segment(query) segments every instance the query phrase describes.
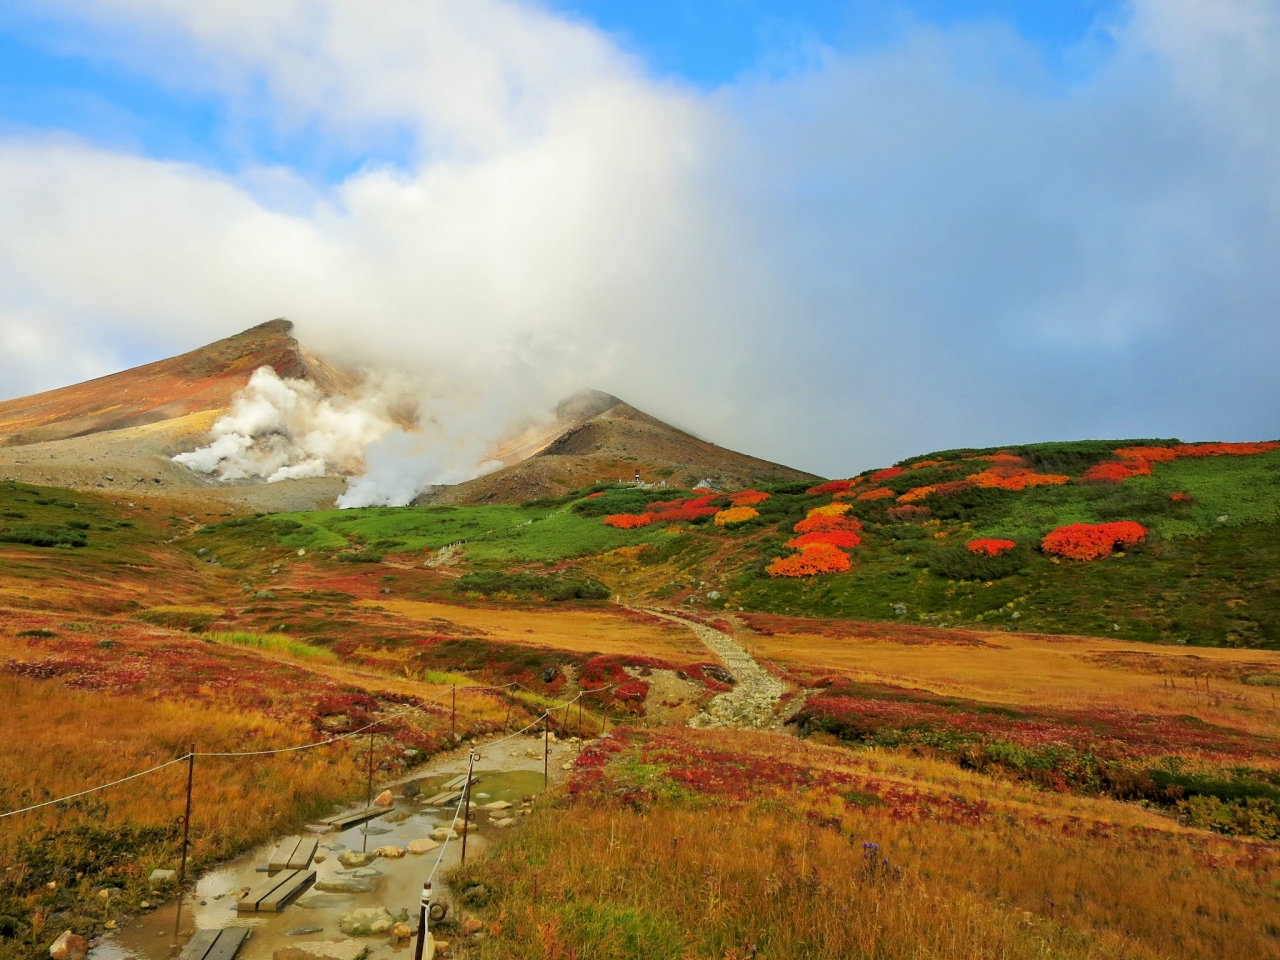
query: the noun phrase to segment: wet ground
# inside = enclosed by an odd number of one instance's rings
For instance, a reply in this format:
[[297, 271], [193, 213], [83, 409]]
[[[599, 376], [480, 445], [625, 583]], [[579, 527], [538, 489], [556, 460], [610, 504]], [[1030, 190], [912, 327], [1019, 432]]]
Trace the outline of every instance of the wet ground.
[[[344, 850], [371, 851], [389, 844], [405, 849], [411, 840], [429, 837], [434, 828], [451, 825], [457, 805], [427, 807], [422, 801], [433, 796], [444, 783], [467, 771], [468, 751], [464, 749], [442, 757], [389, 788], [397, 797], [395, 805], [368, 822], [319, 836], [318, 863], [312, 863], [318, 885], [358, 879], [371, 888], [366, 892], [326, 892], [311, 886], [279, 913], [238, 913], [236, 902], [243, 889], [260, 884], [268, 875], [257, 868], [264, 865], [278, 838], [200, 876], [194, 889], [183, 898], [180, 917], [176, 898], [139, 917], [124, 921], [93, 944], [89, 960], [171, 960], [196, 930], [247, 925], [252, 931], [238, 955], [241, 960], [270, 960], [274, 951], [300, 941], [345, 937], [338, 928], [339, 915], [355, 909], [383, 906], [394, 916], [404, 915], [416, 927], [421, 886], [440, 857], [440, 865], [433, 883], [433, 899], [450, 901], [450, 919], [456, 915], [456, 901], [442, 877], [461, 860], [461, 835], [441, 846], [421, 855], [408, 854], [398, 859], [379, 858], [366, 868], [345, 869], [337, 858]], [[525, 796], [536, 798], [544, 789], [541, 735], [536, 738], [521, 736], [490, 746], [478, 742], [472, 808], [498, 801], [509, 801], [513, 808], [498, 816], [518, 815], [509, 829], [519, 829]], [[479, 857], [502, 830], [492, 824], [489, 812], [477, 809], [467, 831], [467, 860]], [[411, 957], [413, 940], [393, 945], [385, 934], [367, 938], [370, 960]], [[561, 768], [578, 753], [576, 743], [551, 744], [551, 783], [568, 774]]]

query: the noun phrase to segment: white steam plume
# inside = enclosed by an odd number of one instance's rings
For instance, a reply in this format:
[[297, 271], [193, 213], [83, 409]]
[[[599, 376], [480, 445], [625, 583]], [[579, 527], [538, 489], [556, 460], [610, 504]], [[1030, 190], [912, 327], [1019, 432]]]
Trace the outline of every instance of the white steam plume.
[[256, 370], [227, 413], [214, 424], [209, 445], [174, 457], [174, 461], [198, 472], [217, 475], [221, 480], [281, 480], [353, 473], [363, 471], [366, 447], [398, 429], [389, 413], [387, 396], [377, 390], [354, 398], [323, 395], [310, 381], [282, 378], [268, 365]]

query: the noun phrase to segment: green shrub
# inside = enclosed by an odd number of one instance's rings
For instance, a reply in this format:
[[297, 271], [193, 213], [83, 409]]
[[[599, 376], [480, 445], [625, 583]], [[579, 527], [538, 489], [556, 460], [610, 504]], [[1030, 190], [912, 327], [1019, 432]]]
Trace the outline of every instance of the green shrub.
[[339, 561], [353, 563], [381, 563], [384, 559], [382, 554], [373, 552], [364, 551], [356, 553], [340, 553], [337, 558]]
[[0, 542], [20, 544], [43, 547], [87, 547], [87, 540], [82, 530], [71, 529], [30, 524], [0, 524]]
[[559, 574], [542, 575], [519, 573], [513, 574], [496, 571], [468, 573], [459, 578], [454, 589], [464, 593], [475, 593], [488, 596], [505, 593], [523, 596], [537, 596], [550, 601], [581, 600], [604, 600], [609, 598], [610, 592], [607, 586], [593, 579], [572, 577]]
[[1014, 575], [1026, 566], [1029, 561], [1029, 553], [1025, 547], [1017, 547], [1004, 554], [997, 556], [973, 553], [961, 544], [932, 551], [928, 558], [928, 564], [932, 573], [949, 580], [976, 580], [991, 581]]

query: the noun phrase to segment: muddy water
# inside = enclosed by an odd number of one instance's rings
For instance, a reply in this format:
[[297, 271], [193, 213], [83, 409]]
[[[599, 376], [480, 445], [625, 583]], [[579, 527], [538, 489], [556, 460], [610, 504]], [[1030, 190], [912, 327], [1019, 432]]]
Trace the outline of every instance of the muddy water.
[[[352, 878], [363, 880], [374, 888], [366, 893], [325, 893], [310, 887], [279, 913], [238, 913], [235, 903], [242, 889], [260, 884], [268, 875], [260, 870], [275, 844], [274, 840], [202, 875], [182, 901], [180, 918], [176, 899], [107, 933], [92, 946], [89, 960], [171, 960], [196, 930], [243, 926], [252, 930], [238, 956], [243, 960], [269, 960], [275, 950], [303, 940], [343, 938], [338, 926], [339, 915], [354, 909], [383, 906], [395, 917], [404, 912], [415, 927], [421, 887], [442, 851], [439, 847], [419, 856], [408, 854], [399, 859], [377, 859], [365, 869], [347, 870], [337, 860], [343, 850], [373, 850], [386, 844], [405, 848], [412, 839], [427, 838], [435, 827], [451, 824], [456, 807], [426, 807], [421, 801], [440, 791], [436, 788], [467, 770], [468, 755], [465, 749], [441, 759], [390, 788], [398, 796], [394, 806], [369, 822], [319, 836], [321, 862], [313, 864], [317, 883]], [[543, 790], [542, 740], [521, 736], [491, 747], [479, 743], [472, 802], [477, 806], [501, 800], [514, 804], [508, 816], [522, 808], [524, 796], [538, 796]], [[488, 812], [477, 810], [468, 831], [467, 860], [481, 855], [502, 831], [491, 824]], [[461, 836], [447, 843], [433, 885], [433, 899], [449, 901], [451, 919], [457, 903], [442, 877], [461, 860]], [[396, 945], [384, 935], [367, 938], [370, 960], [411, 957], [412, 940]], [[574, 744], [552, 744], [551, 757], [552, 783], [567, 774], [560, 768], [578, 752]], [[408, 783], [417, 783], [420, 792], [415, 797], [400, 797]], [[175, 920], [180, 922], [180, 933], [175, 937]]]

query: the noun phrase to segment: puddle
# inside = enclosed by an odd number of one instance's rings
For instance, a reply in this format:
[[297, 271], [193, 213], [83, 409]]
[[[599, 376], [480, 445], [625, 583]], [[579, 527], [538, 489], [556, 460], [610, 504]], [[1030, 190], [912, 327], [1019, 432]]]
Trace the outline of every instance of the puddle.
[[[355, 909], [383, 906], [394, 916], [406, 915], [415, 927], [421, 888], [442, 850], [438, 847], [422, 855], [407, 854], [399, 859], [378, 858], [366, 868], [345, 869], [337, 857], [342, 850], [371, 851], [387, 844], [405, 848], [412, 839], [428, 838], [433, 828], [450, 824], [457, 803], [445, 808], [423, 806], [422, 801], [441, 791], [440, 786], [467, 770], [467, 754], [464, 749], [391, 786], [393, 793], [411, 793], [376, 818], [343, 831], [320, 835], [318, 852], [325, 860], [312, 864], [318, 882], [330, 891], [310, 887], [278, 914], [237, 912], [237, 899], [243, 889], [261, 883], [269, 875], [258, 871], [275, 844], [274, 840], [200, 876], [195, 887], [182, 901], [180, 935], [174, 936], [179, 904], [173, 899], [154, 911], [121, 923], [94, 943], [88, 960], [171, 960], [196, 930], [248, 926], [252, 931], [238, 955], [239, 960], [270, 960], [274, 951], [303, 940], [345, 937], [338, 928], [339, 915]], [[489, 749], [480, 743], [473, 799], [475, 806], [506, 800], [518, 811], [525, 795], [536, 796], [543, 791], [541, 740], [519, 737]], [[501, 831], [490, 823], [489, 812], [477, 810], [467, 836], [467, 859], [481, 856]], [[448, 842], [433, 886], [434, 898], [449, 900], [451, 917], [457, 905], [441, 877], [461, 860], [461, 836]], [[413, 940], [393, 946], [381, 935], [367, 938], [370, 960], [412, 957]], [[554, 744], [551, 753], [552, 781], [566, 775], [560, 766], [577, 754], [576, 745]]]

